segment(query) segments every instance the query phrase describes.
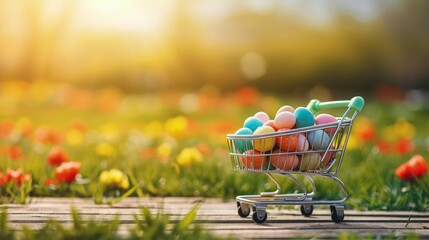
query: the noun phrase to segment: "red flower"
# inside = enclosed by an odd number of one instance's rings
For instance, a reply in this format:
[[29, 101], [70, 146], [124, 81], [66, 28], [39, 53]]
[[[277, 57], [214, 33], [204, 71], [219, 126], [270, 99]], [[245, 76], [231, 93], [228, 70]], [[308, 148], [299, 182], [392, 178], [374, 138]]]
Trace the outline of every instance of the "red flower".
[[23, 172], [21, 168], [19, 168], [15, 170], [8, 168], [7, 167], [6, 174], [7, 174], [5, 178], [7, 183], [14, 182], [15, 182], [19, 185], [24, 182], [26, 182], [30, 181], [32, 177], [31, 174], [23, 174]]
[[54, 179], [49, 178], [45, 180], [45, 185], [49, 186], [50, 185], [54, 185], [58, 183], [59, 182], [55, 179]]
[[8, 183], [7, 182], [6, 176], [2, 173], [4, 172], [0, 172], [0, 186], [6, 184], [4, 183]]
[[48, 154], [48, 161], [49, 165], [53, 166], [57, 166], [66, 161], [68, 161], [69, 158], [67, 153], [65, 151], [61, 146], [57, 145], [52, 148]]
[[44, 144], [58, 144], [62, 142], [63, 140], [63, 133], [60, 131], [59, 130], [47, 127], [41, 127], [37, 129], [36, 130], [34, 134], [35, 140], [35, 141]]
[[404, 138], [400, 138], [395, 144], [395, 148], [396, 152], [400, 154], [400, 155], [404, 155], [410, 153], [414, 150], [414, 146], [412, 140]]
[[381, 140], [380, 139], [377, 143], [377, 147], [381, 154], [382, 153], [390, 153], [392, 151], [392, 147], [391, 146], [388, 142]]
[[427, 172], [428, 171], [428, 167], [425, 159], [420, 155], [414, 155], [410, 160], [402, 164], [397, 168], [395, 170], [395, 174], [402, 180], [412, 180], [423, 177]]
[[67, 183], [71, 183], [75, 181], [76, 175], [79, 173], [80, 169], [81, 163], [77, 161], [71, 161], [69, 162], [64, 162], [59, 166], [55, 169], [56, 175], [56, 179], [58, 183], [62, 183], [63, 182]]
[[22, 152], [22, 148], [19, 146], [9, 146], [8, 149], [8, 155], [10, 159], [15, 160], [23, 158], [24, 156]]
[[253, 105], [257, 104], [260, 100], [260, 95], [259, 91], [256, 88], [248, 86], [246, 87], [244, 87], [238, 90], [234, 93], [234, 98], [237, 103], [244, 107], [252, 106]]
[[369, 123], [365, 125], [360, 127], [357, 132], [359, 139], [365, 142], [369, 142], [376, 138], [376, 129], [374, 125], [370, 123]]
[[85, 133], [87, 131], [87, 127], [85, 123], [81, 120], [79, 119], [74, 120], [70, 125], [70, 128], [73, 129], [80, 131], [81, 133]]
[[5, 120], [7, 121], [0, 122], [0, 138], [6, 139], [9, 138], [9, 137], [13, 130], [14, 124], [13, 122], [9, 121]]

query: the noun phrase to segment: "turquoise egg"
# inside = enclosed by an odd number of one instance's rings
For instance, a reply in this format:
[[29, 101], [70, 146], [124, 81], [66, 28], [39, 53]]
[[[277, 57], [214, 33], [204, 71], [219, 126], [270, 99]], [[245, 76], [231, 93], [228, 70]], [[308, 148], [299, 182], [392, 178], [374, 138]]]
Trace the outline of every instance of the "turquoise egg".
[[304, 107], [297, 107], [299, 108], [295, 109], [294, 113], [296, 120], [296, 122], [294, 128], [298, 128], [312, 126], [315, 124], [315, 118], [311, 111], [308, 109]]
[[330, 138], [329, 135], [322, 130], [318, 130], [308, 133], [307, 139], [312, 150], [326, 150], [328, 147], [330, 142]]
[[[251, 140], [243, 139], [241, 139], [237, 140], [233, 140], [234, 146], [237, 152], [242, 153], [248, 150], [253, 149], [253, 145]], [[237, 135], [253, 135], [253, 131], [248, 128], [240, 128], [234, 133]]]
[[250, 117], [246, 119], [243, 125], [244, 128], [248, 128], [249, 129], [253, 132], [259, 127], [261, 127], [263, 124], [263, 122], [257, 118], [255, 117]]

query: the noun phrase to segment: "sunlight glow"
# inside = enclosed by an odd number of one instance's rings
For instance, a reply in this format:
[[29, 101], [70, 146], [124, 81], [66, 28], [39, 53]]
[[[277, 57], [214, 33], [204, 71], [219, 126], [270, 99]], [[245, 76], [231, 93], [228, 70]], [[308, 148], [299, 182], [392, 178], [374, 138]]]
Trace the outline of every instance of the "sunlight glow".
[[102, 1], [82, 1], [78, 4], [77, 19], [79, 27], [102, 30], [106, 30], [110, 31], [114, 30], [135, 32], [148, 33], [156, 33], [160, 31], [167, 22], [169, 13], [172, 7], [168, 2], [150, 1], [147, 0], [143, 1], [126, 1], [104, 0]]
[[241, 70], [245, 77], [250, 80], [254, 80], [259, 78], [265, 75], [266, 71], [266, 62], [264, 58], [261, 54], [254, 52], [247, 52], [241, 59]]

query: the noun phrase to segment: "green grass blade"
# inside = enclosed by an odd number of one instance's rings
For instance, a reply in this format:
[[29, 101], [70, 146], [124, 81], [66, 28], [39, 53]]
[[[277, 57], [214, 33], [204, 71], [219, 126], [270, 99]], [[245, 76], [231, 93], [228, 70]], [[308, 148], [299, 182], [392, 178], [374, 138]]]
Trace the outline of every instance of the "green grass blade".
[[198, 208], [199, 210], [200, 203], [196, 203], [189, 213], [185, 216], [183, 220], [179, 221], [177, 225], [175, 227], [173, 231], [174, 232], [177, 234], [178, 233], [180, 233], [186, 230], [187, 230], [190, 225], [194, 220], [197, 214]]
[[119, 203], [120, 202], [131, 195], [139, 186], [140, 185], [134, 185], [133, 187], [123, 194], [118, 198], [117, 198], [113, 200], [109, 203], [110, 205]]

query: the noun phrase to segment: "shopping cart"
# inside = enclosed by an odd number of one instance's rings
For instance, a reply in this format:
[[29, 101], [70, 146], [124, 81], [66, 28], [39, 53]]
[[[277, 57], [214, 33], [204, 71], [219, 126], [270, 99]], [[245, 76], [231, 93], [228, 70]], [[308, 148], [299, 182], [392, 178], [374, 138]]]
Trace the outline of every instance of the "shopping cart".
[[[348, 192], [346, 186], [337, 175], [340, 169], [353, 123], [357, 115], [362, 110], [365, 100], [361, 97], [355, 97], [350, 100], [341, 101], [323, 102], [316, 100], [311, 100], [307, 107], [314, 115], [318, 114], [320, 110], [340, 107], [347, 108], [342, 117], [337, 117], [335, 122], [294, 129], [286, 131], [257, 135], [243, 135], [227, 134], [227, 142], [233, 169], [239, 171], [259, 173], [265, 173], [275, 184], [277, 188], [275, 192], [262, 192], [258, 195], [244, 195], [236, 197], [238, 216], [245, 218], [253, 211], [252, 219], [256, 223], [263, 223], [268, 219], [266, 210], [269, 205], [301, 205], [300, 210], [303, 216], [311, 216], [313, 209], [313, 205], [330, 205], [331, 219], [336, 223], [344, 221], [344, 203], [348, 197]], [[342, 191], [342, 199], [315, 199], [316, 193], [315, 176], [319, 176], [333, 180], [331, 182], [339, 185], [339, 191]], [[279, 182], [274, 178], [273, 174], [290, 178], [302, 192], [297, 193], [281, 194], [281, 188]], [[280, 151], [273, 148], [266, 152], [253, 151], [255, 145], [263, 146], [271, 143], [275, 140], [277, 145], [282, 147]], [[310, 184], [305, 185], [304, 179]]]

